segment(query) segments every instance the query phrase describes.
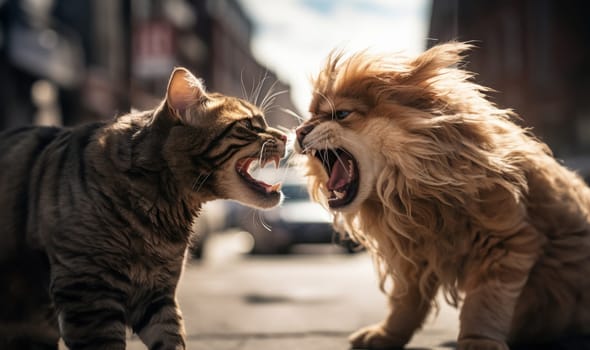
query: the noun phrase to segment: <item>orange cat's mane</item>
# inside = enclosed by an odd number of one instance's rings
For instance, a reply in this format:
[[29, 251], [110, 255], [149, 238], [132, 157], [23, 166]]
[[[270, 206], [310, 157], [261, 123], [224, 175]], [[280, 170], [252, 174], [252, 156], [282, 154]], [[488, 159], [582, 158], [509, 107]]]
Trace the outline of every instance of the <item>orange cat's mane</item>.
[[[311, 105], [322, 103], [323, 96], [354, 96], [369, 108], [391, 119], [403, 132], [394, 141], [376, 140], [387, 146], [382, 149], [387, 164], [378, 176], [373, 201], [367, 201], [357, 213], [335, 213], [334, 223], [343, 232], [347, 232], [368, 247], [374, 256], [383, 289], [388, 277], [392, 277], [397, 288], [404, 288], [410, 276], [419, 279], [422, 293], [428, 294], [432, 279], [440, 281], [450, 302], [456, 305], [459, 299], [458, 287], [462, 278], [450, 266], [455, 265], [457, 257], [468, 255], [468, 242], [473, 242], [481, 232], [500, 230], [506, 236], [523, 228], [526, 213], [524, 195], [528, 192], [526, 174], [534, 158], [536, 163], [548, 162], [549, 149], [514, 123], [512, 111], [498, 108], [484, 97], [486, 89], [471, 81], [472, 74], [459, 68], [463, 53], [470, 45], [456, 43], [433, 48], [414, 61], [388, 56], [376, 56], [363, 52], [344, 59], [343, 53], [332, 53], [315, 82], [315, 98]], [[322, 201], [321, 183], [312, 176], [311, 193], [316, 200]], [[504, 208], [492, 216], [483, 204]], [[457, 216], [454, 210], [459, 207], [464, 208], [464, 216]]]

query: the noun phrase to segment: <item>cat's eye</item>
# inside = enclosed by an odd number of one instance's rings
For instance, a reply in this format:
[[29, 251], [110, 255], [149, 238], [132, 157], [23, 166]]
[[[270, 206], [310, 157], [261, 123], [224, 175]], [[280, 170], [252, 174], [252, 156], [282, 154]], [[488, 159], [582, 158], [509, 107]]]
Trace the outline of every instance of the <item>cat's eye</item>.
[[248, 118], [244, 119], [243, 118], [243, 122], [246, 128], [247, 128], [250, 130], [257, 132], [263, 132], [264, 130], [265, 129], [257, 125], [254, 125], [252, 119]]
[[333, 113], [335, 119], [340, 120], [344, 119], [350, 115], [351, 113], [351, 111], [343, 110], [338, 110]]

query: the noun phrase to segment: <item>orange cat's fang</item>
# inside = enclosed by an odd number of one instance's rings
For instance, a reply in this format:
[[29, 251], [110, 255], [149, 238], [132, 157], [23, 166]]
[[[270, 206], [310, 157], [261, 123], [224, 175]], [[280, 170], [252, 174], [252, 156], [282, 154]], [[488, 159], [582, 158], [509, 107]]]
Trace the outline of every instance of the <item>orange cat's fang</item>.
[[334, 149], [310, 149], [305, 153], [314, 157], [321, 162], [328, 176], [328, 181], [325, 186], [328, 192], [328, 203], [331, 208], [337, 208], [345, 206], [351, 203], [357, 195], [358, 190], [360, 173], [357, 162], [351, 153], [344, 149], [338, 148]]

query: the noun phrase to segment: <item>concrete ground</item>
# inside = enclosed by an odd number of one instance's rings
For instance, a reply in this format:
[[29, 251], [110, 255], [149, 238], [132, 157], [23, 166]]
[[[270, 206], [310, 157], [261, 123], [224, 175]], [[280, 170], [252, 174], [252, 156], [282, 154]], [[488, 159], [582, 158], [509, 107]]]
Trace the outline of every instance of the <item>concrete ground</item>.
[[[366, 253], [351, 255], [345, 253], [334, 246], [324, 245], [300, 248], [299, 253], [285, 256], [249, 256], [244, 254], [244, 237], [238, 233], [226, 233], [213, 236], [207, 245], [204, 259], [200, 261], [189, 260], [179, 286], [178, 298], [184, 316], [188, 350], [349, 350], [347, 336], [358, 328], [381, 321], [387, 313], [387, 299], [380, 293], [371, 261]], [[422, 330], [416, 334], [406, 349], [415, 350], [446, 350], [455, 348], [455, 341], [458, 331], [458, 311], [441, 302], [441, 309], [436, 317], [431, 316]], [[562, 343], [520, 348], [511, 350], [590, 350], [590, 338], [568, 339]], [[129, 336], [128, 350], [146, 350], [145, 346], [134, 336]]]
[[[199, 262], [189, 261], [179, 286], [178, 297], [184, 317], [189, 349], [239, 350], [294, 349], [314, 350], [349, 349], [347, 336], [356, 329], [380, 321], [387, 314], [387, 303], [385, 297], [380, 293], [371, 261], [365, 253], [349, 255], [332, 246], [316, 246], [301, 253], [284, 256], [252, 257], [240, 253], [240, 237], [237, 233], [214, 236], [208, 244], [204, 260]], [[424, 329], [411, 342], [408, 349], [452, 349], [458, 326], [458, 312], [444, 304], [437, 318], [428, 322]], [[146, 349], [137, 338], [131, 338], [128, 349]]]

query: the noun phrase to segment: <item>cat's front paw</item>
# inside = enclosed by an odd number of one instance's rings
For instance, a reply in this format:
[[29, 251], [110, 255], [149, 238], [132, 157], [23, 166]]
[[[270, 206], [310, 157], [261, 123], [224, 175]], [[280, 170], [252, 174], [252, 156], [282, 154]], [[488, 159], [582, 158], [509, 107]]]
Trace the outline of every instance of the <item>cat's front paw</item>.
[[349, 341], [353, 349], [402, 349], [405, 344], [407, 343], [408, 339], [404, 339], [389, 332], [384, 328], [382, 324], [377, 324], [362, 328], [349, 336]]
[[496, 340], [488, 339], [481, 339], [468, 338], [464, 339], [460, 339], [458, 343], [457, 350], [509, 350], [509, 348], [505, 342]]

